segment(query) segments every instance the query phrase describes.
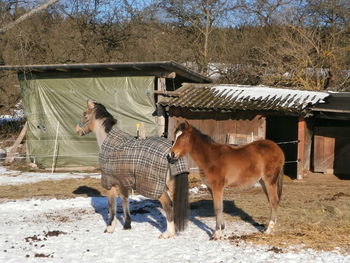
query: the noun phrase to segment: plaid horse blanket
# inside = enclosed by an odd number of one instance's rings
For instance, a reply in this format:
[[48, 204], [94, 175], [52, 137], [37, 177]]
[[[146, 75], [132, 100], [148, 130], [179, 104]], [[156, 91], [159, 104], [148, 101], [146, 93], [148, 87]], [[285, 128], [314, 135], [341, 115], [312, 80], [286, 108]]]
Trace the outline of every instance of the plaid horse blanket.
[[152, 199], [158, 199], [165, 190], [167, 169], [170, 169], [171, 177], [188, 171], [188, 166], [186, 160], [181, 158], [173, 164], [169, 163], [166, 157], [170, 150], [171, 146], [171, 142], [165, 138], [159, 137], [151, 137], [144, 139], [137, 139], [114, 126], [102, 144], [99, 156], [99, 160], [101, 171], [101, 184], [105, 189], [109, 189], [113, 186], [118, 185], [122, 185], [130, 190], [133, 189], [142, 195]]

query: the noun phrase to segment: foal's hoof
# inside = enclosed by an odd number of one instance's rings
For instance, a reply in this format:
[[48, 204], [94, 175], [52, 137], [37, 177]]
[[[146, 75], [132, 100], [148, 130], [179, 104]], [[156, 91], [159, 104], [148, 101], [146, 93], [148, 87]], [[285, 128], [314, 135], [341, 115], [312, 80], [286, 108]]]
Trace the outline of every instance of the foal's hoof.
[[274, 221], [270, 221], [268, 226], [264, 233], [267, 234], [273, 234], [274, 230], [275, 223]]
[[214, 233], [210, 238], [210, 240], [217, 240], [221, 239], [221, 232], [215, 231]]
[[175, 236], [175, 233], [163, 232], [159, 237], [159, 239], [167, 239], [171, 238]]

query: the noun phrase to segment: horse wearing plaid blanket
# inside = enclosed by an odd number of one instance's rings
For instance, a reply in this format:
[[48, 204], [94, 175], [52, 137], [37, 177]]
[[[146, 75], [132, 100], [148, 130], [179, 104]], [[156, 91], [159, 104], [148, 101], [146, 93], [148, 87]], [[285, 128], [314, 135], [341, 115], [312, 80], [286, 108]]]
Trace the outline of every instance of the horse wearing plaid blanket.
[[101, 103], [94, 102], [89, 100], [81, 122], [76, 125], [76, 131], [81, 137], [91, 132], [95, 132], [100, 151], [99, 156], [99, 160], [101, 171], [101, 184], [108, 192], [109, 220], [105, 232], [111, 233], [114, 232], [117, 222], [116, 215], [116, 205], [115, 198], [118, 192], [122, 200], [122, 204], [124, 216], [124, 229], [131, 229], [131, 218], [129, 208], [128, 193], [132, 189], [149, 198], [159, 200], [166, 214], [167, 228], [165, 232], [161, 234], [160, 238], [169, 238], [175, 236], [176, 231], [183, 231], [187, 222], [188, 214], [188, 171], [187, 164], [184, 159], [180, 159], [175, 163], [169, 163], [167, 157], [171, 147], [171, 142], [165, 138], [157, 137], [150, 137], [143, 140], [135, 138], [119, 129], [116, 124], [117, 122]]

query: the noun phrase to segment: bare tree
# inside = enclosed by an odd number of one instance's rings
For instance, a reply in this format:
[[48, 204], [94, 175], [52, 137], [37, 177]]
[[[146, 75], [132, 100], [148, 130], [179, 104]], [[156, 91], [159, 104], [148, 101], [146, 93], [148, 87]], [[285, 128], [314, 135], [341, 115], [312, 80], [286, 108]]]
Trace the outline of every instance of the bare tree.
[[196, 61], [199, 66], [200, 71], [207, 74], [208, 64], [211, 59], [210, 52], [211, 40], [212, 42], [211, 36], [214, 30], [218, 27], [224, 24], [226, 15], [236, 7], [234, 1], [224, 0], [194, 0], [194, 1], [178, 0], [164, 1], [160, 2], [163, 9], [173, 18], [177, 19], [178, 25], [184, 29], [192, 31], [195, 36], [195, 44], [194, 49], [196, 49], [198, 55]]

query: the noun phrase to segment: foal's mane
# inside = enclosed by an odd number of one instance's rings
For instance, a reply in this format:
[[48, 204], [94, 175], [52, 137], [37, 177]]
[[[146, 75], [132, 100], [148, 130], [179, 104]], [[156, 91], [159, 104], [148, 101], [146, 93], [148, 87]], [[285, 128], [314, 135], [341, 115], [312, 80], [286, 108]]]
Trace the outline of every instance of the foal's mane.
[[[198, 129], [191, 125], [190, 125], [194, 132], [195, 133], [206, 142], [210, 143], [214, 143], [215, 141], [209, 136], [203, 133]], [[187, 128], [186, 127], [185, 123], [181, 123], [177, 128], [175, 132], [176, 134], [179, 131], [183, 131]]]
[[95, 103], [94, 110], [96, 119], [104, 119], [103, 123], [106, 133], [109, 133], [113, 126], [114, 125], [118, 122], [117, 121], [106, 109], [105, 106], [99, 103]]

